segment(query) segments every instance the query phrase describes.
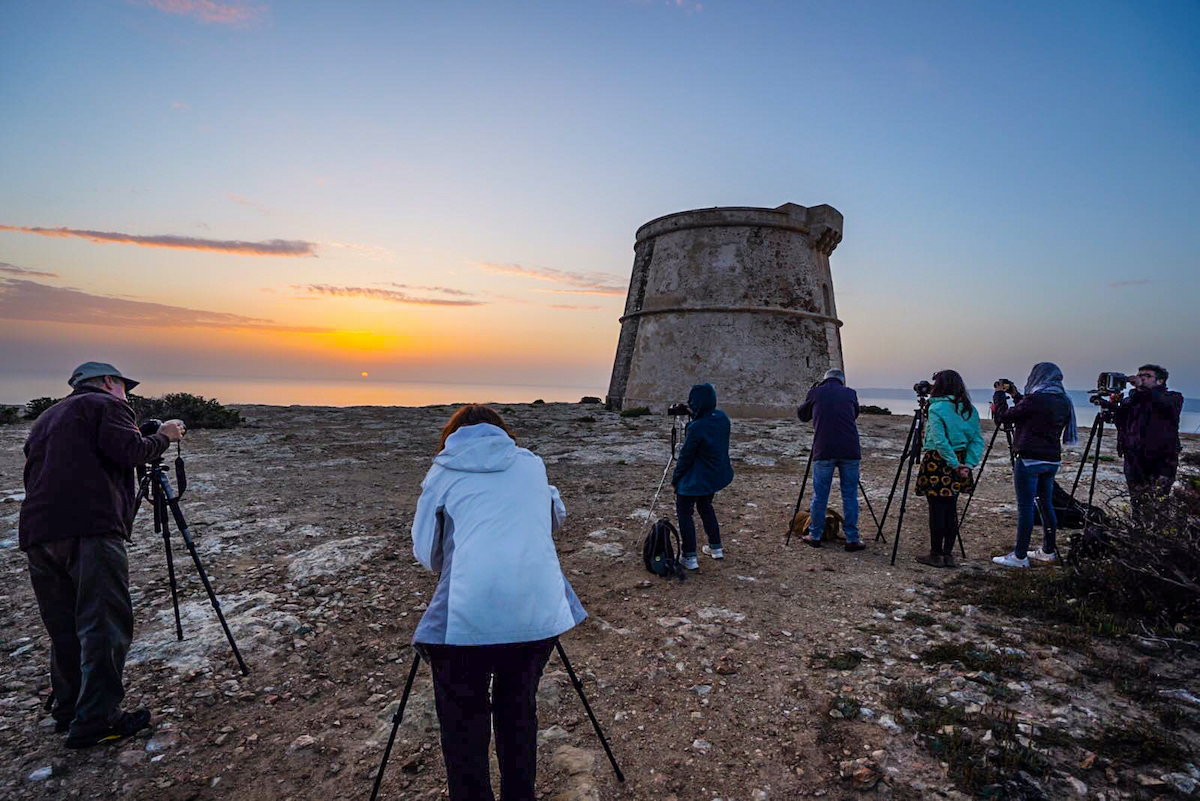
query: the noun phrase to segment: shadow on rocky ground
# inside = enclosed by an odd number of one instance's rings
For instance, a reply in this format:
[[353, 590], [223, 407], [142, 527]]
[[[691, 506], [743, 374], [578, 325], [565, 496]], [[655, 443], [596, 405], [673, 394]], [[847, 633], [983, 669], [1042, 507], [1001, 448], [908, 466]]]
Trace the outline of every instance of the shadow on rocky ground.
[[[865, 553], [783, 544], [811, 430], [790, 419], [734, 421], [735, 483], [716, 498], [728, 558], [708, 560], [684, 583], [656, 580], [640, 564], [647, 505], [668, 458], [669, 423], [664, 417], [621, 418], [596, 406], [548, 404], [498, 406], [525, 445], [542, 455], [571, 515], [558, 541], [562, 565], [592, 617], [562, 640], [628, 778], [618, 786], [562, 666], [553, 657], [540, 692], [539, 792], [545, 799], [739, 799], [877, 796], [903, 798], [1162, 798], [1197, 794], [1200, 709], [1197, 650], [1184, 637], [1096, 635], [1074, 624], [1019, 612], [1048, 565], [1023, 576], [1000, 572], [987, 558], [1010, 550], [1016, 516], [1008, 460], [992, 456], [963, 531], [967, 557], [957, 570], [924, 568], [912, 560], [928, 544], [924, 501], [909, 502], [895, 567], [888, 562], [897, 518], [894, 504], [881, 541], [864, 506]], [[129, 704], [150, 707], [156, 728], [132, 741], [79, 753], [66, 751], [40, 707], [48, 690], [48, 648], [15, 538], [26, 424], [0, 426], [0, 654], [1, 795], [5, 798], [308, 799], [367, 798], [411, 657], [407, 644], [436, 580], [412, 561], [407, 528], [437, 435], [453, 407], [348, 409], [246, 406], [243, 429], [191, 432], [185, 452], [192, 486], [183, 504], [201, 555], [251, 673], [240, 675], [186, 551], [174, 540], [185, 641], [175, 641], [162, 541], [142, 516], [129, 553], [138, 631], [126, 674]], [[445, 784], [428, 673], [422, 669], [384, 781], [384, 798], [442, 798]], [[881, 515], [910, 419], [871, 416], [862, 420], [865, 488]], [[1112, 453], [1104, 453], [1097, 495], [1114, 496], [1124, 487]]]

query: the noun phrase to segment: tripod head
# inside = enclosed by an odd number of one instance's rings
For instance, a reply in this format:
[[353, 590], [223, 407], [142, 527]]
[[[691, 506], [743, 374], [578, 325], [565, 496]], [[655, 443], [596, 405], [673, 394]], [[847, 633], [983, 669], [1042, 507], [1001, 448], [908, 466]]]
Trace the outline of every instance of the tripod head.
[[[177, 490], [176, 499], [182, 498], [187, 486], [186, 471], [181, 452], [181, 441], [176, 441], [176, 457], [174, 461], [174, 468], [176, 476]], [[146, 476], [152, 476], [156, 473], [165, 473], [166, 468], [163, 464], [163, 457], [159, 456], [147, 463], [137, 467], [137, 473], [140, 483], [144, 481]], [[140, 433], [144, 436], [151, 436], [157, 433], [162, 425], [162, 420], [150, 418], [143, 421], [139, 427]], [[152, 481], [156, 489], [158, 483]]]

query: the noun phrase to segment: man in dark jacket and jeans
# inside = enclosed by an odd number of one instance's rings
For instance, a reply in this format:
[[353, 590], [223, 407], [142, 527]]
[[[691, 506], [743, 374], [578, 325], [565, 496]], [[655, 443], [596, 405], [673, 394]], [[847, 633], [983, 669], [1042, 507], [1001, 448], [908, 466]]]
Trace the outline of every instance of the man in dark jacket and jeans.
[[1156, 364], [1147, 364], [1140, 367], [1132, 379], [1133, 387], [1128, 396], [1114, 410], [1114, 420], [1118, 433], [1118, 451], [1124, 458], [1124, 470], [1130, 494], [1135, 521], [1151, 523], [1155, 507], [1166, 498], [1176, 478], [1180, 448], [1179, 425], [1184, 398], [1181, 394], [1167, 389], [1168, 370]]
[[861, 451], [856, 424], [859, 408], [856, 392], [845, 385], [845, 375], [840, 369], [827, 370], [823, 381], [809, 391], [805, 403], [798, 408], [798, 417], [803, 422], [813, 421], [814, 427], [812, 450], [813, 476], [813, 496], [810, 508], [810, 532], [801, 539], [810, 546], [819, 548], [826, 520], [827, 506], [835, 468], [838, 472], [843, 504], [844, 527], [847, 551], [865, 550], [858, 529], [858, 489], [860, 474]]
[[27, 555], [32, 586], [51, 642], [51, 674], [56, 732], [69, 732], [66, 742], [68, 748], [84, 748], [128, 736], [149, 725], [149, 711], [122, 712], [124, 661], [132, 639], [133, 621], [125, 540], [130, 535], [135, 509], [134, 466], [159, 458], [171, 443], [182, 438], [185, 425], [176, 419], [163, 424], [158, 433], [144, 438], [139, 431], [125, 392], [137, 384], [106, 363], [89, 362], [78, 367], [68, 382], [75, 391], [39, 416], [25, 445], [24, 481], [26, 493], [19, 517], [19, 546]]
[[712, 504], [714, 494], [730, 484], [734, 474], [729, 456], [730, 422], [726, 414], [717, 408], [716, 390], [710, 383], [692, 386], [688, 400], [691, 417], [672, 477], [672, 484], [676, 493], [676, 509], [681, 539], [681, 563], [688, 569], [698, 569], [693, 508], [699, 512], [708, 541], [703, 551], [716, 560], [724, 557], [718, 522]]

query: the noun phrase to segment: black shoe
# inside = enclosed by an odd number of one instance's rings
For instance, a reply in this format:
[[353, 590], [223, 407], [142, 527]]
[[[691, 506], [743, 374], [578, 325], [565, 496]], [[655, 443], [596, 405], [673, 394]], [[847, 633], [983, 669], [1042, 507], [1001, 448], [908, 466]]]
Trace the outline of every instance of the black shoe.
[[65, 744], [67, 748], [76, 749], [88, 748], [107, 742], [114, 742], [134, 734], [150, 725], [150, 712], [145, 709], [138, 709], [131, 712], [123, 712], [120, 717], [105, 729], [92, 734], [80, 736], [71, 735], [67, 737]]
[[948, 551], [943, 554], [943, 567], [950, 568], [954, 568], [958, 566], [952, 551]]
[[821, 547], [821, 541], [818, 539], [814, 539], [809, 535], [805, 535], [804, 537], [800, 538], [802, 542], [812, 547], [817, 548]]
[[844, 550], [850, 552], [864, 551], [867, 547], [862, 541], [857, 541], [855, 542], [847, 542], [844, 546]]
[[914, 558], [919, 563], [938, 568], [944, 567], [944, 558], [942, 554], [932, 552], [927, 555], [919, 555]]
[[54, 728], [55, 733], [62, 734], [68, 732], [71, 720], [56, 720]]

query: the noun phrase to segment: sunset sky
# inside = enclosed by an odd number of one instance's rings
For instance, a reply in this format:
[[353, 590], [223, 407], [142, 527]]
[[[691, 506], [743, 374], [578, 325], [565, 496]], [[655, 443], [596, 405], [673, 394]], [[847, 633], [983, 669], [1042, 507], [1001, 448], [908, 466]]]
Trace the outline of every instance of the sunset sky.
[[19, 375], [64, 378], [81, 360], [110, 360], [131, 374], [432, 381], [607, 387], [638, 226], [663, 214], [706, 206], [833, 205], [845, 215], [844, 240], [831, 259], [850, 382], [858, 386], [908, 386], [942, 367], [957, 367], [974, 387], [1001, 375], [1022, 379], [1036, 360], [1058, 361], [1072, 389], [1088, 388], [1099, 370], [1132, 370], [1147, 360], [1166, 365], [1174, 388], [1200, 397], [1200, 5], [1194, 2], [818, 3], [741, 0], [594, 0], [590, 2], [290, 2], [215, 0], [14, 0], [0, 9], [0, 384]]

